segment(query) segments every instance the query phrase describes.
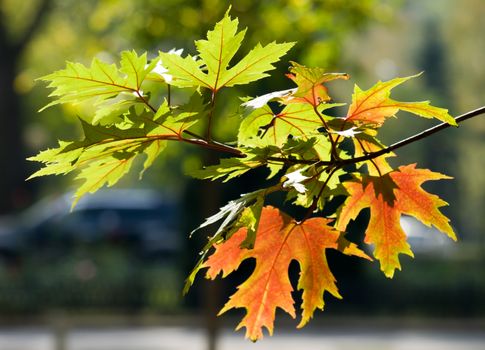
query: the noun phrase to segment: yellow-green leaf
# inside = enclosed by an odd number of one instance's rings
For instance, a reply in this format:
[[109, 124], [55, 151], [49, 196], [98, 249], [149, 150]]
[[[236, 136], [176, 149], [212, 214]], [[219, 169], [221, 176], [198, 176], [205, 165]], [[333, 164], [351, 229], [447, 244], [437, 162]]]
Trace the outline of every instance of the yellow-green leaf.
[[295, 43], [277, 43], [273, 42], [265, 46], [258, 44], [245, 56], [241, 60], [230, 67], [231, 60], [239, 49], [246, 30], [237, 32], [238, 20], [230, 18], [228, 10], [222, 20], [217, 23], [214, 29], [208, 32], [206, 40], [195, 41], [199, 57], [187, 56], [185, 58], [167, 53], [159, 53], [164, 66], [173, 79], [170, 83], [175, 86], [182, 87], [204, 87], [216, 92], [225, 86], [229, 87], [235, 85], [246, 84], [268, 76], [267, 71], [274, 69], [273, 63], [277, 62]]
[[89, 102], [93, 104], [96, 108], [93, 119], [96, 122], [108, 116], [112, 116], [112, 112], [121, 114], [127, 111], [132, 105], [139, 103], [146, 105], [146, 101], [141, 86], [148, 73], [156, 66], [156, 59], [148, 65], [146, 53], [140, 56], [134, 51], [123, 51], [121, 55], [121, 64], [120, 68], [115, 64], [109, 64], [95, 58], [89, 67], [79, 63], [67, 62], [66, 68], [55, 72], [39, 79], [48, 82], [48, 87], [55, 89], [49, 96], [56, 99], [41, 109], [41, 111], [54, 105], [70, 103], [77, 104]]

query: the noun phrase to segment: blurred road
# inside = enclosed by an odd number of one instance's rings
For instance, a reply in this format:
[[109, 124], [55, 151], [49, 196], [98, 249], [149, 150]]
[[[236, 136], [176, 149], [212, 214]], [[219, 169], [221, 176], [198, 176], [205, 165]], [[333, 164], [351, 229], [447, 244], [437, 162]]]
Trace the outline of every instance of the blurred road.
[[[408, 350], [485, 350], [485, 329], [447, 329], [437, 330], [409, 328], [393, 329], [377, 329], [349, 327], [335, 327], [324, 329], [314, 327], [303, 331], [278, 329], [273, 337], [266, 336], [263, 340], [255, 344], [245, 340], [241, 332], [234, 333], [230, 328], [222, 330], [217, 342], [218, 350], [293, 350], [297, 349], [326, 350]], [[204, 330], [200, 328], [178, 327], [168, 327], [73, 329], [66, 334], [63, 344], [56, 342], [55, 333], [47, 329], [36, 328], [24, 329], [0, 329], [0, 350], [147, 350], [206, 350], [206, 340]]]

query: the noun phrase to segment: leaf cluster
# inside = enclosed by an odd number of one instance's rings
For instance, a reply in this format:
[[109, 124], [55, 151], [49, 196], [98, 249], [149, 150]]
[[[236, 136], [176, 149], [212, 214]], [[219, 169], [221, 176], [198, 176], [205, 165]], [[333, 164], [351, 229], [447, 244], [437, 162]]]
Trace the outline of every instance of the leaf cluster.
[[[96, 110], [90, 121], [81, 120], [85, 137], [80, 141], [61, 141], [57, 148], [47, 150], [30, 159], [45, 165], [31, 177], [76, 172], [80, 182], [74, 202], [87, 193], [92, 193], [105, 185], [112, 186], [131, 169], [135, 158], [144, 157], [142, 172], [151, 166], [171, 140], [228, 154], [219, 163], [193, 171], [190, 175], [200, 179], [229, 181], [257, 168], [268, 168], [268, 179], [256, 190], [230, 202], [197, 229], [219, 223], [203, 249], [200, 260], [187, 280], [186, 291], [200, 270], [206, 270], [206, 277], [213, 279], [220, 273], [224, 276], [235, 270], [244, 259], [256, 258], [256, 267], [253, 273], [238, 289], [221, 311], [244, 307], [248, 312], [238, 327], [247, 327], [246, 336], [253, 340], [261, 339], [263, 326], [272, 333], [276, 308], [280, 308], [296, 317], [287, 268], [293, 259], [299, 263], [301, 273], [297, 288], [303, 290], [302, 319], [298, 327], [305, 325], [316, 310], [324, 307], [323, 295], [325, 291], [340, 299], [336, 284], [325, 257], [326, 249], [332, 249], [371, 260], [357, 245], [346, 240], [345, 235], [348, 225], [363, 209], [370, 208], [370, 218], [363, 241], [373, 246], [373, 256], [386, 276], [391, 278], [400, 267], [399, 254], [413, 255], [400, 224], [401, 215], [412, 215], [428, 226], [433, 225], [451, 238], [457, 239], [448, 221], [438, 209], [447, 203], [420, 187], [424, 182], [449, 178], [444, 175], [418, 168], [413, 164], [393, 168], [386, 159], [394, 154], [378, 138], [381, 126], [401, 110], [425, 118], [434, 118], [452, 125], [457, 125], [446, 109], [433, 106], [427, 101], [413, 102], [397, 101], [391, 97], [392, 89], [417, 76], [380, 81], [368, 89], [361, 89], [356, 84], [345, 117], [332, 116], [332, 108], [345, 105], [332, 100], [328, 86], [337, 80], [350, 80], [346, 73], [333, 73], [292, 62], [288, 74], [288, 88], [245, 100], [241, 107], [237, 138], [231, 145], [212, 139], [212, 119], [226, 116], [214, 114], [220, 90], [253, 82], [268, 76], [274, 65], [294, 44], [273, 42], [266, 45], [258, 44], [238, 61], [234, 61], [246, 31], [238, 31], [238, 20], [231, 18], [228, 12], [203, 39], [196, 42], [197, 55], [183, 55], [181, 50], [160, 53], [151, 60], [133, 51], [122, 52], [119, 66], [94, 59], [90, 67], [70, 62], [65, 68], [42, 78], [53, 91], [50, 96], [55, 99], [45, 107], [66, 103], [90, 103]], [[276, 208], [265, 205], [266, 198], [276, 191], [286, 193], [286, 202], [307, 209], [302, 218], [293, 218]], [[190, 91], [191, 98], [177, 106], [171, 102], [170, 93], [174, 88]], [[321, 214], [334, 198], [343, 198], [343, 203], [331, 219]], [[199, 124], [208, 126], [205, 136], [198, 136], [194, 129]], [[165, 94], [161, 100], [156, 97]]]

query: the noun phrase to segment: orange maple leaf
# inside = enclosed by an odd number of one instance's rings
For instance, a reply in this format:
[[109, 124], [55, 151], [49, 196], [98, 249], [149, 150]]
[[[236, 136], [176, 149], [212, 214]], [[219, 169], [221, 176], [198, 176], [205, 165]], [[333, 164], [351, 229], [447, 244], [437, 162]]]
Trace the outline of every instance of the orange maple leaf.
[[300, 223], [294, 220], [276, 208], [268, 206], [263, 208], [256, 236], [255, 246], [251, 250], [239, 248], [246, 235], [246, 228], [240, 229], [226, 241], [215, 246], [215, 251], [202, 266], [208, 268], [206, 277], [213, 279], [222, 271], [222, 278], [237, 269], [242, 261], [249, 258], [256, 258], [256, 266], [252, 274], [237, 290], [219, 313], [219, 315], [232, 308], [247, 308], [247, 313], [236, 329], [246, 327], [246, 337], [254, 341], [263, 337], [263, 326], [272, 335], [276, 308], [281, 308], [295, 318], [294, 301], [291, 294], [293, 290], [288, 274], [288, 269], [292, 260], [297, 260], [301, 270], [297, 288], [303, 290], [302, 317], [298, 327], [302, 327], [310, 320], [316, 308], [323, 309], [324, 305], [323, 295], [326, 290], [336, 297], [341, 298], [335, 283], [335, 279], [328, 266], [325, 254], [325, 248], [339, 249], [345, 254], [369, 258], [354, 244], [346, 242], [345, 249], [339, 246], [340, 233], [327, 224], [331, 221], [324, 218], [312, 218]]
[[349, 194], [339, 213], [336, 225], [337, 230], [344, 231], [350, 220], [354, 220], [363, 208], [370, 208], [370, 219], [365, 235], [365, 242], [375, 246], [374, 255], [380, 262], [381, 269], [387, 277], [392, 278], [396, 269], [401, 269], [398, 255], [402, 253], [413, 256], [410, 246], [406, 241], [406, 235], [400, 225], [400, 217], [402, 213], [413, 216], [428, 226], [434, 226], [454, 240], [456, 240], [456, 236], [446, 217], [437, 209], [448, 204], [442, 199], [423, 190], [421, 186], [423, 182], [430, 180], [450, 179], [448, 176], [425, 169], [417, 169], [414, 164], [399, 167], [398, 171], [393, 171], [382, 177], [374, 177], [366, 176], [359, 180], [345, 182], [344, 185]]
[[383, 82], [380, 81], [371, 88], [364, 91], [355, 85], [352, 101], [345, 120], [367, 125], [378, 127], [382, 125], [386, 118], [393, 116], [400, 110], [406, 111], [420, 116], [426, 118], [436, 118], [442, 121], [456, 126], [457, 124], [453, 117], [449, 115], [447, 109], [431, 106], [428, 101], [412, 102], [402, 102], [394, 100], [390, 98], [391, 89], [418, 75], [401, 78], [397, 78]]

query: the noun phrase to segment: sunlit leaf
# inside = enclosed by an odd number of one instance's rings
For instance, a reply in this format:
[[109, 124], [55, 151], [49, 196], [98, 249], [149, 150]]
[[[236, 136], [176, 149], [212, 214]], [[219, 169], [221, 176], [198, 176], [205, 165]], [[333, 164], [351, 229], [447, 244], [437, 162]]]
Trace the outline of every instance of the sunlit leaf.
[[146, 76], [157, 64], [156, 59], [148, 64], [146, 52], [139, 57], [135, 51], [123, 51], [121, 55], [120, 69], [114, 64], [109, 64], [95, 58], [89, 68], [80, 63], [74, 63], [68, 62], [65, 69], [57, 71], [40, 79], [49, 83], [47, 87], [55, 89], [49, 96], [55, 99], [41, 110], [55, 105], [68, 103], [77, 104], [91, 102], [99, 108], [95, 113], [93, 120], [97, 122], [107, 116], [112, 116], [113, 112], [121, 114], [137, 103], [147, 105], [146, 97], [140, 88]]
[[83, 141], [67, 142], [60, 142], [58, 148], [46, 150], [28, 159], [43, 163], [44, 167], [33, 174], [30, 178], [47, 175], [60, 174], [66, 174], [76, 170], [80, 171], [76, 178], [82, 181], [76, 192], [74, 205], [85, 193], [93, 193], [105, 185], [112, 186], [124, 175], [130, 170], [136, 157], [145, 156], [142, 172], [152, 165], [155, 160], [165, 148], [167, 140], [180, 140], [184, 131], [198, 121], [205, 113], [205, 106], [198, 94], [194, 94], [189, 102], [174, 111], [170, 109], [166, 103], [161, 105], [156, 114], [143, 113], [139, 115], [132, 111], [126, 118], [126, 122], [123, 129], [116, 125], [93, 125], [81, 119], [84, 135]]
[[[341, 298], [335, 283], [335, 279], [328, 266], [325, 254], [327, 248], [339, 249], [340, 233], [328, 225], [330, 220], [322, 218], [314, 218], [298, 223], [282, 212], [272, 207], [264, 207], [256, 234], [256, 241], [253, 249], [246, 249], [239, 247], [246, 236], [246, 229], [242, 228], [229, 239], [215, 247], [215, 251], [202, 266], [208, 268], [207, 277], [214, 279], [221, 272], [223, 278], [238, 268], [242, 261], [249, 258], [256, 258], [256, 266], [251, 276], [241, 285], [221, 310], [220, 314], [234, 308], [245, 308], [247, 313], [236, 329], [246, 327], [246, 337], [254, 341], [263, 337], [263, 326], [272, 335], [276, 309], [280, 308], [294, 317], [296, 316], [292, 294], [293, 289], [289, 280], [288, 271], [291, 261], [295, 260], [299, 263], [301, 271], [297, 288], [303, 290], [302, 317], [298, 327], [303, 327], [311, 318], [316, 309], [324, 309], [323, 293], [328, 292], [337, 298]], [[343, 252], [355, 255], [366, 256], [354, 246]]]
[[428, 226], [434, 226], [456, 241], [456, 236], [446, 217], [437, 208], [448, 204], [436, 196], [428, 193], [421, 188], [422, 183], [431, 180], [447, 179], [450, 177], [424, 169], [417, 169], [414, 165], [400, 166], [398, 171], [392, 171], [386, 181], [383, 177], [365, 177], [361, 180], [347, 181], [344, 185], [349, 194], [338, 215], [336, 229], [345, 230], [350, 220], [354, 220], [363, 208], [370, 208], [370, 220], [366, 232], [365, 242], [374, 245], [374, 256], [380, 261], [381, 269], [387, 277], [393, 277], [395, 269], [401, 269], [399, 254], [413, 255], [411, 248], [406, 241], [406, 235], [400, 226], [400, 218], [402, 214], [413, 216]]
[[332, 99], [328, 94], [327, 88], [323, 84], [333, 80], [340, 79], [349, 80], [349, 75], [345, 73], [327, 73], [324, 69], [316, 67], [317, 68], [312, 68], [306, 67], [295, 62], [292, 62], [292, 66], [290, 69], [291, 74], [287, 76], [294, 81], [298, 86], [297, 91], [292, 95], [294, 99], [289, 99], [289, 102], [302, 102], [311, 104], [313, 106], [317, 106], [322, 103], [326, 103]]
[[[320, 134], [318, 129], [324, 126], [318, 114], [316, 114], [313, 106], [309, 104], [291, 104], [284, 107], [281, 112], [274, 114], [272, 110], [267, 106], [254, 111], [243, 120], [239, 129], [238, 140], [240, 145], [257, 146], [274, 145], [280, 147], [286, 143], [289, 135], [303, 140], [307, 140]], [[324, 104], [319, 107], [319, 112], [334, 107], [341, 105], [339, 104]]]
[[457, 125], [453, 117], [449, 115], [447, 110], [442, 108], [431, 106], [428, 101], [416, 102], [404, 102], [396, 101], [390, 98], [391, 90], [395, 87], [418, 75], [401, 78], [397, 78], [383, 82], [379, 82], [369, 89], [364, 91], [355, 85], [352, 101], [345, 120], [360, 124], [368, 125], [372, 127], [378, 127], [383, 124], [386, 119], [393, 116], [400, 110], [406, 111], [426, 118], [434, 118], [453, 125]]
[[235, 85], [246, 84], [268, 76], [267, 71], [274, 69], [273, 63], [277, 62], [295, 43], [277, 43], [273, 42], [265, 46], [259, 44], [238, 62], [229, 67], [232, 59], [240, 47], [246, 30], [237, 32], [238, 24], [238, 19], [232, 19], [227, 12], [222, 20], [216, 24], [215, 28], [208, 32], [206, 40], [196, 40], [196, 47], [199, 54], [197, 58], [192, 56], [182, 57], [165, 53], [160, 53], [161, 60], [173, 78], [170, 84], [180, 87], [204, 87], [216, 92], [225, 86], [229, 87]]

